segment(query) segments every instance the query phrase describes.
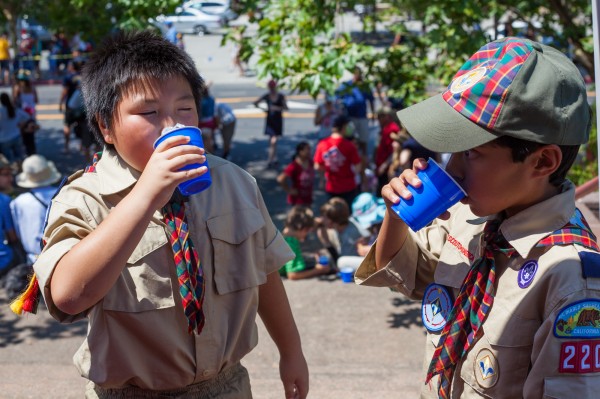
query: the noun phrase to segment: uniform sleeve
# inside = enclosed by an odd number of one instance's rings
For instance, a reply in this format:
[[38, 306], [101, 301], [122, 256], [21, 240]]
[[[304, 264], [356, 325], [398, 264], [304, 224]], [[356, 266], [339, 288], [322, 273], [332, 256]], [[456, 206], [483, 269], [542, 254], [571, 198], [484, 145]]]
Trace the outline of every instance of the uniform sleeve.
[[54, 199], [49, 212], [47, 225], [45, 229], [43, 239], [46, 243], [42, 252], [33, 266], [46, 304], [51, 315], [60, 322], [73, 322], [85, 317], [84, 313], [71, 315], [61, 312], [54, 304], [50, 288], [50, 284], [53, 272], [60, 259], [74, 246], [90, 233], [97, 226], [89, 210], [75, 207]]
[[586, 281], [587, 288], [561, 298], [559, 304], [553, 309], [535, 334], [531, 359], [530, 372], [525, 383], [523, 398], [587, 398], [598, 397], [598, 390], [600, 386], [600, 278], [591, 278]]
[[416, 233], [410, 231], [402, 247], [389, 263], [379, 270], [376, 269], [375, 255], [377, 240], [372, 246], [369, 252], [357, 270], [355, 276], [356, 284], [377, 287], [388, 287], [400, 292], [412, 299], [421, 299], [426, 288], [434, 279], [434, 275], [440, 255], [446, 239], [449, 221], [443, 221], [436, 219], [432, 224]]

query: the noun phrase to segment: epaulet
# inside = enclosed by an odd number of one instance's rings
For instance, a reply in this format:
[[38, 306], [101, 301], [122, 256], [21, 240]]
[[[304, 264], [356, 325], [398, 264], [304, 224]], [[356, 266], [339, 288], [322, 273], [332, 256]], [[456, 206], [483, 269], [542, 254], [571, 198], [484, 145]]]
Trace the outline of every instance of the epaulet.
[[591, 251], [578, 251], [581, 262], [582, 268], [582, 274], [585, 279], [590, 278], [600, 278], [600, 253]]

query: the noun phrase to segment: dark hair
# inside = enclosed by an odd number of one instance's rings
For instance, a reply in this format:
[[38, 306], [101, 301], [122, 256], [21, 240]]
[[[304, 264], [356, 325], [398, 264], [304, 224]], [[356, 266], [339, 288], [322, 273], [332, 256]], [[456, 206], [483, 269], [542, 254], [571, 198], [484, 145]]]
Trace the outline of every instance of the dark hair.
[[314, 224], [314, 215], [311, 209], [305, 206], [297, 205], [291, 208], [287, 215], [286, 219], [285, 226], [296, 231], [299, 231], [306, 228], [312, 228]]
[[349, 223], [349, 219], [351, 214], [350, 209], [348, 205], [345, 200], [340, 197], [333, 197], [321, 206], [320, 210], [321, 214], [325, 216], [333, 222], [339, 225], [345, 225]]
[[[532, 153], [538, 149], [549, 144], [538, 143], [509, 136], [502, 136], [492, 141], [492, 144], [502, 147], [506, 147], [511, 149], [513, 162], [522, 162]], [[561, 163], [557, 169], [549, 178], [549, 182], [556, 187], [560, 186], [565, 180], [568, 172], [576, 159], [580, 146], [578, 145], [559, 145], [562, 155], [562, 159]]]
[[8, 115], [10, 119], [14, 118], [16, 114], [16, 112], [14, 106], [11, 101], [9, 95], [6, 93], [1, 93], [0, 96], [0, 102], [3, 106], [7, 108]]
[[310, 144], [306, 141], [302, 141], [296, 145], [295, 152], [292, 158], [292, 161], [294, 161], [301, 151], [308, 147], [310, 147]]
[[347, 116], [343, 115], [338, 115], [333, 119], [332, 123], [332, 127], [336, 129], [339, 133], [340, 132], [342, 128], [350, 122], [350, 120]]
[[83, 66], [81, 84], [89, 127], [99, 142], [107, 145], [99, 128], [99, 119], [108, 127], [113, 127], [118, 106], [126, 92], [138, 85], [151, 85], [153, 80], [165, 80], [176, 76], [180, 76], [187, 80], [191, 88], [196, 104], [200, 103], [201, 93], [204, 88], [204, 83], [189, 55], [175, 45], [158, 35], [148, 30], [119, 32], [107, 39], [100, 48], [96, 50]]

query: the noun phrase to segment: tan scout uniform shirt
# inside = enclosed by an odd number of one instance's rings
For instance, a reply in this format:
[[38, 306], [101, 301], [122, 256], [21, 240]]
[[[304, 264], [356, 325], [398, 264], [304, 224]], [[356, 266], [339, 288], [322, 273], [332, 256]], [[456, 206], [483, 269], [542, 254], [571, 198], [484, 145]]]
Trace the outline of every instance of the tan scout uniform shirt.
[[[570, 304], [586, 299], [600, 299], [600, 278], [583, 278], [581, 262], [577, 252], [585, 249], [576, 245], [534, 248], [540, 239], [565, 225], [574, 213], [574, 188], [569, 182], [562, 193], [531, 207], [504, 221], [499, 229], [520, 255], [509, 260], [503, 255], [496, 256], [497, 287], [493, 306], [474, 344], [458, 366], [453, 379], [452, 398], [587, 398], [598, 397], [600, 388], [600, 373], [574, 374], [560, 373], [561, 344], [573, 340], [557, 339], [553, 334], [554, 322], [561, 309]], [[482, 233], [485, 221], [472, 214], [466, 205], [458, 204], [451, 209], [452, 217], [447, 221], [436, 220], [432, 225], [409, 235], [404, 246], [386, 267], [376, 272], [375, 244], [356, 273], [357, 282], [362, 285], [391, 287], [414, 299], [422, 299], [426, 286], [433, 282], [446, 286], [453, 294], [453, 302], [470, 267], [482, 254]], [[529, 260], [538, 261], [538, 269], [531, 284], [525, 288], [519, 288], [518, 271]], [[424, 363], [424, 377], [442, 331], [435, 333], [428, 332]], [[438, 376], [428, 385], [423, 385], [421, 398], [437, 398]], [[493, 372], [486, 374], [489, 366]]]
[[[60, 322], [71, 322], [88, 316], [89, 326], [87, 338], [73, 358], [82, 376], [105, 388], [116, 388], [132, 385], [146, 389], [163, 390], [178, 388], [215, 377], [220, 371], [236, 363], [257, 344], [256, 318], [258, 302], [258, 286], [266, 282], [267, 274], [275, 272], [294, 255], [272, 222], [254, 179], [234, 164], [209, 155], [208, 160], [213, 182], [208, 190], [190, 197], [186, 210], [191, 236], [202, 263], [206, 281], [203, 309], [207, 320], [200, 336], [188, 334], [177, 283], [176, 270], [166, 228], [159, 211], [155, 213], [142, 239], [131, 255], [119, 279], [103, 299], [85, 313], [72, 316], [63, 313], [55, 307], [49, 285], [54, 267], [63, 255], [98, 226], [111, 210], [130, 190], [139, 176], [139, 172], [129, 168], [114, 151], [105, 151], [97, 166], [97, 172], [84, 174], [63, 188], [53, 201], [45, 234], [47, 245], [34, 266], [50, 313]], [[81, 267], [85, 267], [87, 261], [81, 258]]]

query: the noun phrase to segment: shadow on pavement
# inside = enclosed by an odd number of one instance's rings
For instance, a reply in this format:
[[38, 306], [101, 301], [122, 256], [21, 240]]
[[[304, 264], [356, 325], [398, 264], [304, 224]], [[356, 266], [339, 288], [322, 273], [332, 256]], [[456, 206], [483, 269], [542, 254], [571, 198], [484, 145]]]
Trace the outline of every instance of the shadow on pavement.
[[422, 326], [422, 320], [421, 307], [419, 301], [414, 301], [403, 296], [400, 296], [392, 299], [392, 306], [403, 311], [399, 313], [391, 313], [389, 323], [391, 328], [408, 328], [413, 325]]
[[[51, 340], [76, 336], [84, 337], [87, 329], [87, 325], [86, 320], [71, 324], [60, 324], [53, 319], [48, 317], [38, 317], [35, 315], [21, 317], [5, 312], [0, 312], [0, 348], [23, 343], [32, 340]], [[0, 307], [7, 308], [9, 304], [9, 301], [2, 292], [0, 300]], [[45, 312], [46, 310], [44, 305], [40, 304], [39, 312]]]

